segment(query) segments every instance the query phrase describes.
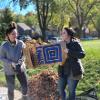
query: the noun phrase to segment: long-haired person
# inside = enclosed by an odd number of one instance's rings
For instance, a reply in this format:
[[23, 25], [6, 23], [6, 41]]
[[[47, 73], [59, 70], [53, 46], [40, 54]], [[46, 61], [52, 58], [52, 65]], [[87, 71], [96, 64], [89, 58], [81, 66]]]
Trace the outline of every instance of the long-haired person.
[[[75, 100], [76, 90], [77, 84], [78, 86], [79, 81], [83, 76], [83, 74], [84, 70], [80, 59], [85, 57], [85, 54], [83, 49], [79, 41], [79, 40], [74, 37], [75, 32], [71, 29], [67, 28], [64, 28], [61, 33], [61, 36], [66, 45], [66, 49], [64, 49], [65, 54], [68, 56], [64, 64], [63, 65], [59, 65], [58, 70], [59, 79], [58, 83], [58, 87], [60, 95], [62, 100]], [[68, 89], [69, 93], [68, 93], [67, 94], [65, 90], [66, 86], [68, 86]], [[69, 96], [67, 95], [69, 94]]]
[[18, 32], [17, 34], [16, 24], [15, 22], [11, 22], [9, 25], [7, 30], [6, 31], [6, 41], [2, 43], [1, 47], [0, 48], [0, 60], [3, 62], [5, 75], [8, 89], [8, 96], [9, 100], [14, 100], [14, 92], [15, 82], [15, 78], [16, 76], [19, 81], [21, 86], [22, 92], [22, 94], [23, 100], [26, 100], [27, 98], [27, 80], [25, 68], [24, 58], [23, 53], [23, 49], [25, 48], [25, 44], [21, 41], [17, 39], [17, 36]]

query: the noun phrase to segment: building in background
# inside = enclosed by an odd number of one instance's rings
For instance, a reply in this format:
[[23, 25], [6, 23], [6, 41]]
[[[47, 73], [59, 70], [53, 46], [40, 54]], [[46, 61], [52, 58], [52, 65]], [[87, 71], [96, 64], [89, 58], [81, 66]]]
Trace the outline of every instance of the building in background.
[[31, 28], [27, 25], [24, 23], [17, 23], [18, 36], [24, 36], [22, 35], [27, 36], [27, 35], [31, 37], [32, 37], [32, 28]]

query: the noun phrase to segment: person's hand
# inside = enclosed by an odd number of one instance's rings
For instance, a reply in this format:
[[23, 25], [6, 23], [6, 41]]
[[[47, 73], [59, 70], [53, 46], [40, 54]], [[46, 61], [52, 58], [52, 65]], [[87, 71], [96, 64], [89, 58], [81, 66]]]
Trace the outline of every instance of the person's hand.
[[41, 44], [37, 43], [36, 42], [35, 47], [39, 47], [40, 45]]
[[19, 59], [17, 64], [16, 65], [18, 64], [21, 65], [22, 65], [23, 61], [23, 59]]
[[12, 64], [11, 64], [13, 69], [15, 72], [20, 73], [21, 72], [21, 68], [22, 62], [20, 61], [17, 63], [12, 62]]
[[24, 72], [26, 70], [26, 66], [24, 62], [23, 61], [21, 68], [21, 72]]
[[16, 66], [16, 65], [13, 61], [11, 65], [13, 69], [14, 68], [15, 70]]
[[65, 51], [63, 52], [68, 53], [69, 50], [67, 48], [63, 50]]

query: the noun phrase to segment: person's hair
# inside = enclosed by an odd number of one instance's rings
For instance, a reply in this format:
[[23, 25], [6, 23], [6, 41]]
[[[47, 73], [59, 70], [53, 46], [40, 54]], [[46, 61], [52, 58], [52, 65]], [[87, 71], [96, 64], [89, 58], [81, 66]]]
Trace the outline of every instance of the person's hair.
[[8, 26], [8, 28], [6, 30], [6, 35], [5, 33], [6, 36], [12, 32], [13, 30], [17, 28], [17, 26], [15, 22], [11, 22]]
[[75, 34], [76, 34], [75, 30], [65, 27], [64, 30], [69, 34], [67, 35], [71, 36], [71, 39], [76, 39]]
[[68, 34], [69, 35], [72, 37], [73, 37], [75, 33], [72, 29], [66, 27], [64, 28]]

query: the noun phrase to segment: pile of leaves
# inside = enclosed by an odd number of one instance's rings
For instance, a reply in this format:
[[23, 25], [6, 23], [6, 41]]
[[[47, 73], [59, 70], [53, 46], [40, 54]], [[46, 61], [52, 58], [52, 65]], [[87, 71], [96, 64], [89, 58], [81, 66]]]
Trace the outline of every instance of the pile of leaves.
[[24, 51], [24, 55], [26, 59], [25, 62], [26, 60], [25, 64], [26, 62], [27, 68], [34, 68], [38, 66], [36, 52], [36, 47], [42, 45], [47, 45], [47, 43], [42, 41], [33, 39], [34, 40], [28, 41], [25, 42], [26, 46], [26, 48], [22, 51]]
[[58, 86], [57, 88], [57, 83], [58, 77], [56, 73], [51, 71], [47, 71], [49, 70], [45, 71], [44, 71], [37, 75], [32, 76], [28, 82], [28, 88], [29, 86], [28, 92], [30, 99], [33, 100], [33, 99], [36, 100], [61, 100], [59, 94], [57, 90]]

